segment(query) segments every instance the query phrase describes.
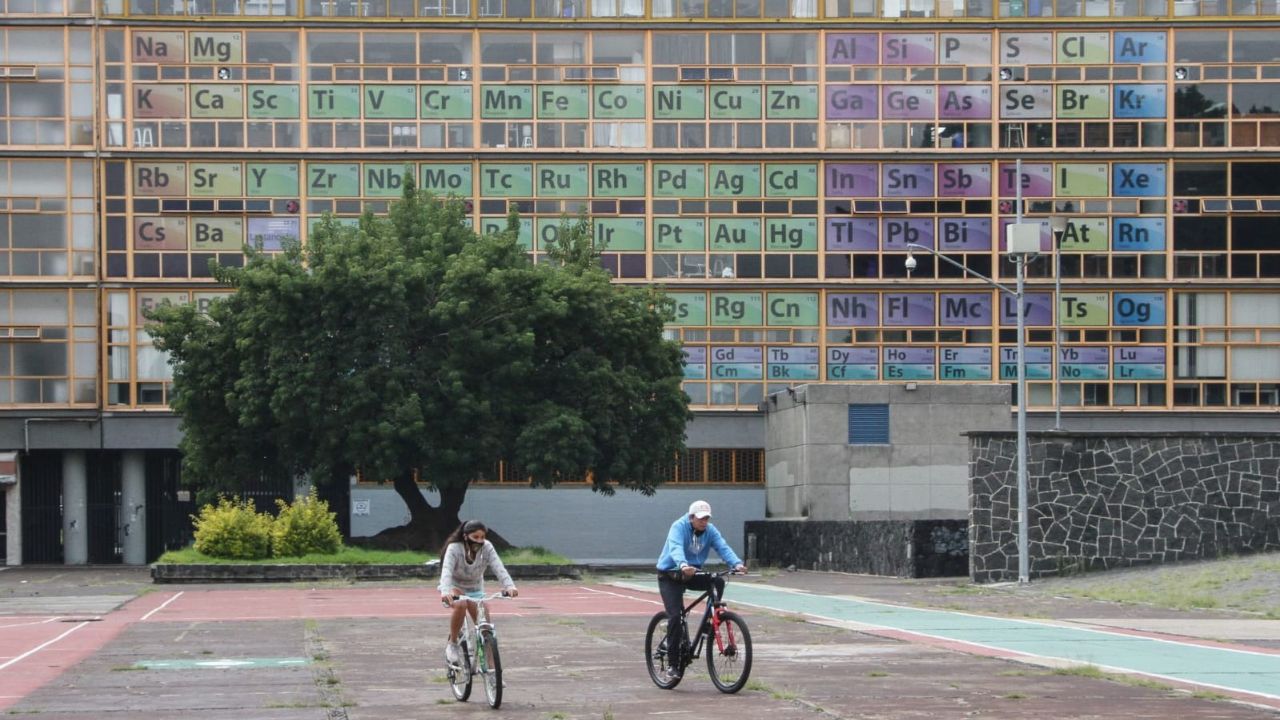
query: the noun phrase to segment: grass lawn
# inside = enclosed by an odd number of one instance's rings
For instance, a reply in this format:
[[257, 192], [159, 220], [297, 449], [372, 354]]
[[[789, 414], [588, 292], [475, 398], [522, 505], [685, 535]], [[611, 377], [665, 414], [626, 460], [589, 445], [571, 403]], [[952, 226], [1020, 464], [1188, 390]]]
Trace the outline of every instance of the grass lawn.
[[1052, 580], [1041, 584], [1044, 589], [1058, 595], [1082, 597], [1113, 602], [1142, 604], [1179, 610], [1200, 609], [1241, 610], [1280, 620], [1280, 553], [1273, 553], [1122, 570], [1105, 573], [1090, 573]]
[[[197, 552], [192, 546], [179, 550], [166, 552], [155, 562], [171, 564], [325, 564], [374, 565], [388, 564], [409, 565], [421, 564], [437, 557], [435, 553], [374, 550], [356, 547], [344, 547], [339, 553], [330, 555], [313, 554], [296, 557], [269, 558], [258, 560], [244, 560], [212, 557]], [[571, 564], [569, 559], [540, 547], [510, 548], [500, 554], [505, 565], [550, 565]]]

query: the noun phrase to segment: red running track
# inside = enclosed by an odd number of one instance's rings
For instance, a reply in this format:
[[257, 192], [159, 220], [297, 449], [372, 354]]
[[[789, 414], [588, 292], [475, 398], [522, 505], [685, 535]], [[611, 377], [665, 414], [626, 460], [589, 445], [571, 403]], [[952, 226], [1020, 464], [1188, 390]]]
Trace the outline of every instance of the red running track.
[[[359, 588], [302, 590], [292, 588], [165, 591], [146, 594], [105, 615], [47, 616], [0, 616], [0, 711], [8, 708], [104, 646], [132, 623], [175, 622], [239, 622], [307, 619], [444, 617], [447, 612], [434, 588]], [[662, 606], [653, 595], [614, 587], [526, 585], [517, 599], [495, 601], [495, 614], [516, 617], [546, 615], [582, 616], [603, 615], [650, 615]]]

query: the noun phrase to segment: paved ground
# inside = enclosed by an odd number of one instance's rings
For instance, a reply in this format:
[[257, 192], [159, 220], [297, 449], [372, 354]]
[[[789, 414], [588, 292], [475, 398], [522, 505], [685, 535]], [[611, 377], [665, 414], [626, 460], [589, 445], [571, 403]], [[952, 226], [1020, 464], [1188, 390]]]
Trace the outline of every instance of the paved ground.
[[[800, 614], [740, 606], [754, 636], [755, 664], [750, 685], [737, 696], [722, 696], [700, 670], [670, 693], [654, 688], [640, 658], [644, 624], [657, 605], [655, 596], [628, 588], [597, 577], [589, 583], [523, 583], [521, 598], [496, 607], [508, 684], [504, 708], [494, 713], [480, 702], [454, 703], [440, 669], [444, 617], [427, 583], [151, 587], [144, 570], [13, 569], [0, 572], [0, 708], [13, 717], [72, 718], [293, 719], [483, 717], [528, 719], [694, 717], [710, 714], [744, 720], [810, 718], [1021, 717], [1126, 718], [1275, 718], [1273, 710], [1172, 689], [1147, 681], [1122, 681], [962, 652], [943, 643], [897, 639], [807, 620]], [[1023, 588], [975, 593], [944, 583], [785, 571], [754, 582], [830, 595], [866, 598], [892, 603], [1141, 629], [1143, 623], [1169, 622], [1183, 635], [1232, 639], [1265, 653], [1277, 623], [1220, 612], [1177, 612], [1056, 598]], [[767, 590], [742, 587], [739, 596], [763, 597]]]

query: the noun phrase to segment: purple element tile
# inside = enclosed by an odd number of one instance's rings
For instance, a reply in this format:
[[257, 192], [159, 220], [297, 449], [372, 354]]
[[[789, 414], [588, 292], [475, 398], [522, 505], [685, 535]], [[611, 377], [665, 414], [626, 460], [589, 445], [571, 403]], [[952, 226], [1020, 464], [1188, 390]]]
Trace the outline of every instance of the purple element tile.
[[992, 352], [990, 347], [942, 347], [940, 362], [958, 364], [990, 364], [992, 360]]
[[991, 305], [992, 297], [990, 293], [942, 293], [939, 298], [939, 324], [943, 326], [978, 327], [991, 325], [992, 311]]
[[883, 359], [885, 363], [904, 364], [935, 364], [936, 349], [932, 347], [884, 347], [883, 352]]
[[705, 346], [683, 346], [684, 355], [684, 359], [687, 364], [694, 365], [702, 365], [706, 363], [707, 349]]
[[875, 163], [827, 163], [826, 168], [826, 196], [831, 197], [847, 197], [870, 198], [878, 197], [878, 185], [877, 181], [878, 167]]
[[712, 346], [711, 351], [712, 363], [762, 363], [763, 351], [761, 347]]
[[916, 243], [930, 248], [934, 248], [934, 227], [932, 218], [923, 218], [887, 217], [882, 220], [882, 249], [893, 251], [906, 251], [905, 243]]
[[938, 219], [938, 250], [945, 252], [980, 251], [991, 250], [991, 240], [992, 226], [989, 218], [953, 218], [943, 217]]
[[863, 65], [879, 65], [878, 40], [877, 35], [873, 33], [829, 33], [826, 37], [826, 60], [828, 64]]
[[882, 65], [931, 65], [936, 64], [935, 36], [931, 34], [885, 34], [882, 38]]
[[884, 326], [933, 326], [935, 322], [935, 310], [934, 306], [936, 297], [933, 293], [885, 293], [883, 299], [882, 318]]
[[[1052, 362], [1052, 347], [1026, 347], [1026, 364], [1047, 364]], [[1000, 349], [1000, 363], [1013, 364], [1017, 362], [1017, 350], [1016, 346], [1002, 346]]]
[[931, 164], [912, 164], [884, 163], [882, 167], [881, 189], [884, 197], [934, 197], [934, 174], [935, 166]]
[[988, 85], [942, 85], [938, 87], [937, 98], [938, 116], [943, 119], [992, 119], [991, 91]]
[[991, 197], [991, 166], [987, 163], [939, 163], [938, 168], [938, 196], [943, 197]]
[[817, 364], [819, 360], [819, 348], [815, 346], [793, 347], [767, 347], [767, 356], [769, 364]]
[[835, 364], [877, 364], [879, 360], [877, 348], [872, 347], [828, 347], [828, 363]]
[[877, 94], [877, 87], [869, 85], [836, 85], [827, 87], [826, 96], [826, 115], [828, 119], [876, 119], [878, 107]]
[[828, 218], [826, 222], [826, 249], [834, 251], [876, 251], [878, 247], [878, 224], [876, 219], [862, 217], [840, 218]]
[[885, 85], [882, 90], [882, 117], [886, 119], [932, 119], [936, 116], [935, 99], [935, 88], [931, 86], [911, 85]]
[[1162, 347], [1144, 347], [1113, 347], [1113, 355], [1115, 363], [1131, 363], [1162, 364], [1166, 363], [1166, 350]]
[[[1052, 293], [1024, 293], [1024, 323], [1029, 326], [1049, 326], [1052, 322]], [[999, 296], [1000, 310], [1000, 318], [999, 322], [1001, 327], [1016, 327], [1016, 319], [1017, 305], [1015, 299], [1007, 293], [1002, 292]], [[1014, 280], [1010, 278], [1005, 278], [1001, 281], [1010, 287]]]
[[[1022, 177], [1021, 181], [1023, 197], [1051, 197], [1053, 189], [1052, 165], [1048, 163], [1024, 163], [1022, 165]], [[1016, 176], [1016, 164], [1012, 162], [1001, 162], [999, 166], [999, 176], [998, 181], [1000, 197], [1015, 197], [1017, 192]]]
[[1060, 348], [1060, 364], [1106, 364], [1108, 360], [1108, 351], [1107, 347], [1087, 346], [1085, 347], [1066, 347]]
[[827, 325], [834, 327], [857, 327], [876, 326], [879, 318], [879, 295], [875, 293], [828, 293], [826, 303]]

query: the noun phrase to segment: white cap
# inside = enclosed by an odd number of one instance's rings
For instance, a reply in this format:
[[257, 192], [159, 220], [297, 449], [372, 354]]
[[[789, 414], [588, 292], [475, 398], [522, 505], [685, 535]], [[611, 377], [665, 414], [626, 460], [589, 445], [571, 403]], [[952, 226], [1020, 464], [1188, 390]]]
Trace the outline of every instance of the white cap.
[[688, 513], [690, 515], [699, 518], [706, 518], [711, 516], [711, 508], [708, 502], [701, 500], [699, 500], [692, 503], [689, 508]]

